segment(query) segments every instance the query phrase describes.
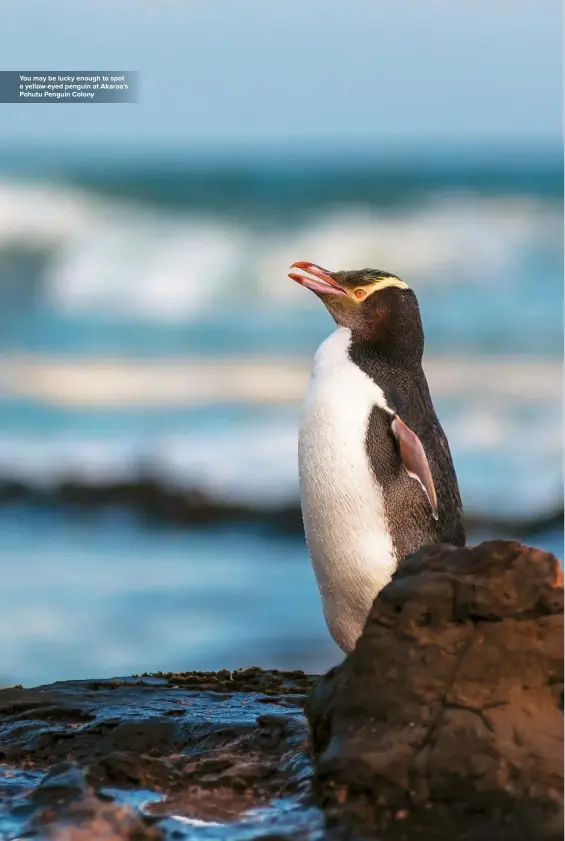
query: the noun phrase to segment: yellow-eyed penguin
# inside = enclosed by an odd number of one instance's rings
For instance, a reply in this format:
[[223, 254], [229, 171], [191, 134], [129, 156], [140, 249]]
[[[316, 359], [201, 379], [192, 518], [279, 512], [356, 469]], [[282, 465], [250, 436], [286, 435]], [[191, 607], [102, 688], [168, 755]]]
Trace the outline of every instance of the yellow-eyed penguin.
[[307, 543], [322, 599], [324, 614], [331, 635], [345, 653], [352, 650], [362, 632], [369, 610], [379, 591], [387, 584], [399, 561], [427, 544], [447, 543], [461, 547], [465, 542], [460, 493], [447, 439], [436, 415], [422, 365], [424, 338], [417, 297], [405, 282], [391, 274], [371, 269], [331, 272], [307, 261], [292, 264], [302, 271], [288, 276], [319, 296], [339, 326], [318, 348], [302, 416], [299, 440], [300, 495]]

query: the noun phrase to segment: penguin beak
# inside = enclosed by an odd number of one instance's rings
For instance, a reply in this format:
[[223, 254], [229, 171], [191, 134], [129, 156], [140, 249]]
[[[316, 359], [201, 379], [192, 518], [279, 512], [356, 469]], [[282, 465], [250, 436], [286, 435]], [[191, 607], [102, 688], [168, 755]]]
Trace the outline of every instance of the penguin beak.
[[[346, 295], [346, 292], [333, 277], [331, 272], [307, 261], [297, 261], [289, 268], [297, 268], [307, 273], [306, 275], [290, 272], [288, 276], [295, 281], [316, 293], [336, 295]], [[310, 278], [308, 275], [314, 275]]]

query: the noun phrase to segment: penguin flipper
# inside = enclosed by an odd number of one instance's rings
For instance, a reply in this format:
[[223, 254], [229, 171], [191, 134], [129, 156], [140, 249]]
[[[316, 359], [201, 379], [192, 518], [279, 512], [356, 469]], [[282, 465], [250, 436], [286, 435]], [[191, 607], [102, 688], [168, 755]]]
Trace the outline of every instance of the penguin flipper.
[[394, 415], [392, 422], [392, 430], [398, 444], [400, 456], [404, 466], [409, 476], [419, 481], [427, 496], [431, 506], [434, 519], [438, 521], [437, 497], [431, 471], [422, 443], [416, 434], [402, 421], [398, 415]]

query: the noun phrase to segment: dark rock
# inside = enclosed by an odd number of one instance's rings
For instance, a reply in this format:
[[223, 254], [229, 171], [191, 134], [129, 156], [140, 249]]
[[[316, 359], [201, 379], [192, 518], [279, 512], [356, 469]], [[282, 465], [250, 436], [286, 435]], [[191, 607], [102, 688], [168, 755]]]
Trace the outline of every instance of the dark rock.
[[66, 804], [82, 798], [86, 792], [86, 782], [82, 771], [79, 766], [67, 761], [55, 764], [49, 770], [31, 796], [31, 798], [35, 803]]
[[563, 581], [559, 564], [552, 555], [511, 542], [495, 541], [474, 548], [428, 547], [401, 563], [392, 581], [376, 599], [359, 643], [343, 664], [326, 675], [311, 694], [306, 705], [316, 766], [314, 784], [317, 799], [331, 817], [347, 820], [380, 838], [480, 840], [545, 839], [562, 838], [563, 750]]
[[311, 839], [318, 833], [324, 817], [315, 807], [306, 808], [311, 770], [308, 756], [307, 729], [302, 711], [306, 693], [314, 686], [314, 679], [299, 672], [265, 671], [253, 668], [231, 673], [173, 673], [104, 681], [71, 681], [33, 689], [12, 688], [0, 691], [0, 838], [24, 837], [70, 841], [152, 841], [200, 837], [203, 828], [184, 823], [180, 819], [215, 822], [214, 837], [229, 840], [240, 828], [250, 840], [270, 837]]

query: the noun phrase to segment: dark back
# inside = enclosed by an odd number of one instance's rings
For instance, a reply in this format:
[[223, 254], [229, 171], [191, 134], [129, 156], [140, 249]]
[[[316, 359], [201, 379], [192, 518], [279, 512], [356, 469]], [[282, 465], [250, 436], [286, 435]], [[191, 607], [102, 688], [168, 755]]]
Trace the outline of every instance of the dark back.
[[397, 444], [392, 432], [390, 415], [377, 407], [373, 409], [367, 433], [366, 447], [377, 479], [383, 487], [386, 513], [395, 549], [399, 559], [415, 552], [423, 545], [431, 543], [447, 543], [462, 547], [465, 543], [461, 500], [455, 471], [447, 439], [435, 412], [426, 378], [419, 360], [392, 358], [375, 347], [374, 342], [352, 342], [349, 352], [350, 357], [383, 391], [388, 405], [419, 438], [424, 448], [433, 477], [438, 503], [438, 521], [433, 518], [429, 502], [420, 484], [408, 475], [400, 459]]

